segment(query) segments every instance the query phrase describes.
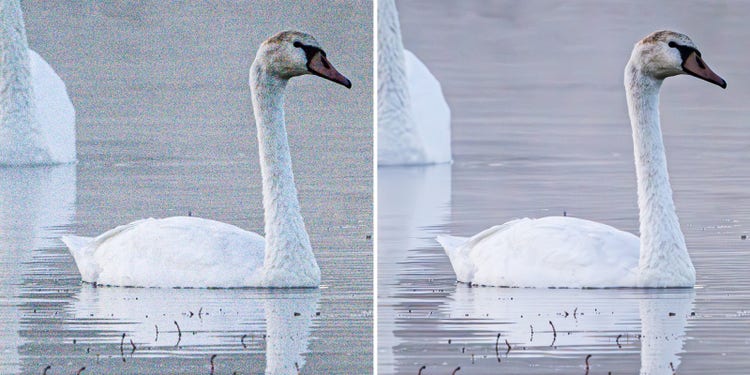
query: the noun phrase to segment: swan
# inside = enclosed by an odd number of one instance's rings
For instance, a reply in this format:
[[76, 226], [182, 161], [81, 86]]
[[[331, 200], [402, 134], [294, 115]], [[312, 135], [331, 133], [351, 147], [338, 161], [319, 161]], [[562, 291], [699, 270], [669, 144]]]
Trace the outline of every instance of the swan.
[[548, 217], [537, 219], [522, 218], [487, 229], [469, 238], [442, 235], [437, 238], [448, 256], [459, 281], [482, 285], [520, 287], [569, 287], [576, 288], [637, 287], [649, 288], [668, 287], [693, 287], [695, 283], [695, 270], [690, 259], [674, 208], [659, 120], [659, 90], [665, 78], [681, 74], [688, 74], [726, 88], [726, 82], [707, 66], [695, 45], [686, 35], [671, 31], [658, 31], [649, 35], [637, 43], [625, 68], [624, 81], [633, 136], [641, 238], [604, 224], [571, 217]]
[[282, 31], [263, 42], [250, 69], [250, 82], [254, 115], [256, 121], [262, 179], [265, 237], [222, 222], [192, 217], [172, 217], [161, 219], [144, 219], [114, 228], [94, 238], [71, 236], [63, 237], [85, 282], [117, 286], [160, 287], [318, 287], [320, 283], [320, 270], [316, 262], [301, 214], [293, 176], [283, 110], [284, 92], [290, 78], [307, 74], [317, 75], [350, 88], [352, 83], [333, 67], [316, 40], [310, 35], [295, 31]]
[[450, 110], [444, 98], [440, 84], [423, 63], [412, 53], [403, 47], [397, 9], [394, 0], [386, 0], [378, 2], [378, 44], [378, 165], [409, 165], [451, 163], [450, 122]]
[[11, 1], [3, 0], [0, 4], [0, 165], [39, 165], [72, 163], [76, 161], [75, 138], [75, 112], [64, 83], [44, 59], [28, 47], [23, 17], [19, 1], [15, 0]]

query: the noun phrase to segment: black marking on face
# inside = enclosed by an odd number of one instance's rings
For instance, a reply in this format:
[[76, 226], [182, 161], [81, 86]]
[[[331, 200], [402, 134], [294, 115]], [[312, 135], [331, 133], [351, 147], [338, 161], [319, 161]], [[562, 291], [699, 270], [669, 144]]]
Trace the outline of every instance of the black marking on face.
[[[688, 46], [681, 45], [673, 41], [668, 42], [669, 47], [679, 49], [677, 50], [679, 51], [684, 64], [690, 53], [694, 52], [700, 57], [702, 57], [701, 53], [696, 48]], [[702, 68], [704, 68], [703, 65]]]
[[[326, 53], [321, 48], [314, 46], [306, 45], [298, 41], [293, 42], [293, 47], [300, 48], [305, 52], [307, 60], [307, 68], [312, 72], [309, 65], [314, 55], [319, 52], [326, 58]], [[330, 68], [329, 64], [327, 63], [326, 59], [323, 59], [323, 63], [326, 68]]]

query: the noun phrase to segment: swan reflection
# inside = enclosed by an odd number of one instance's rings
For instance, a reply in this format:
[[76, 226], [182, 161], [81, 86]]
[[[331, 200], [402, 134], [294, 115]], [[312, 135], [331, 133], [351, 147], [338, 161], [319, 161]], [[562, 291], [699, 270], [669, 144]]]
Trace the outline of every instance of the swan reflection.
[[683, 351], [686, 328], [694, 303], [695, 293], [693, 289], [639, 290], [523, 289], [517, 288], [469, 287], [465, 284], [458, 284], [445, 309], [453, 317], [467, 317], [480, 319], [482, 330], [501, 334], [502, 340], [507, 339], [512, 346], [532, 348], [539, 350], [543, 356], [558, 351], [563, 354], [567, 349], [590, 350], [606, 348], [615, 349], [622, 346], [640, 345], [641, 359], [641, 374], [672, 374], [672, 365], [676, 371], [680, 364], [680, 355]]
[[58, 230], [62, 227], [69, 226], [75, 214], [76, 188], [76, 165], [61, 165], [56, 166], [8, 168], [0, 166], [0, 270], [0, 316], [4, 319], [3, 327], [0, 331], [0, 355], [3, 359], [0, 363], [0, 373], [16, 373], [21, 370], [18, 349], [24, 342], [19, 334], [21, 315], [20, 302], [16, 298], [20, 295], [24, 280], [38, 257], [43, 255], [39, 250], [59, 245]]
[[402, 343], [393, 332], [398, 328], [391, 317], [393, 312], [391, 296], [396, 295], [404, 283], [405, 275], [411, 274], [416, 270], [411, 270], [409, 264], [421, 255], [414, 250], [434, 246], [435, 229], [449, 221], [451, 213], [451, 165], [446, 164], [439, 165], [400, 167], [379, 167], [378, 172], [378, 236], [379, 282], [379, 298], [380, 312], [378, 337], [380, 342], [389, 347], [379, 351], [379, 369], [384, 373], [395, 373], [394, 364], [394, 350]]
[[125, 342], [130, 349], [129, 339], [139, 348], [149, 348], [140, 352], [134, 350], [133, 355], [172, 355], [189, 351], [204, 353], [218, 353], [245, 350], [266, 353], [266, 374], [297, 374], [297, 368], [304, 369], [310, 333], [318, 310], [319, 289], [287, 289], [271, 290], [249, 289], [179, 289], [96, 287], [84, 283], [71, 309], [74, 317], [69, 324], [71, 330], [100, 330], [110, 333], [102, 335], [89, 335], [89, 340], [111, 343], [120, 343], [125, 332]]

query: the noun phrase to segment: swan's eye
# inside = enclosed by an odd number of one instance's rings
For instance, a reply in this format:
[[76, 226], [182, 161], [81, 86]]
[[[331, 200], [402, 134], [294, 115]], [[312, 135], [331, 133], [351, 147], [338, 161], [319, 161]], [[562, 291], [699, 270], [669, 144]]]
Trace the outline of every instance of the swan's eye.
[[[687, 61], [686, 60], [690, 54], [694, 52], [698, 57], [701, 57], [701, 54], [696, 48], [688, 46], [678, 44], [672, 41], [668, 43], [669, 47], [676, 48], [679, 52], [683, 61]], [[703, 65], [700, 63], [699, 61], [699, 65]]]
[[297, 48], [300, 48], [304, 45], [301, 42], [297, 41], [296, 40], [293, 44], [293, 46]]

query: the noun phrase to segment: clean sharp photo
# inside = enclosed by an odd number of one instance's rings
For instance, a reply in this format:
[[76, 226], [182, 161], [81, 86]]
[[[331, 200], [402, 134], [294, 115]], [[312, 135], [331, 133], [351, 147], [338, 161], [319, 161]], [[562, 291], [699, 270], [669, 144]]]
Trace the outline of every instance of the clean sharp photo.
[[377, 365], [379, 374], [707, 374], [746, 374], [748, 325], [750, 248], [750, 210], [745, 205], [750, 197], [749, 128], [750, 77], [745, 72], [745, 51], [734, 43], [750, 36], [746, 23], [750, 7], [744, 2], [676, 1], [469, 1], [382, 0], [378, 2], [377, 107]]

